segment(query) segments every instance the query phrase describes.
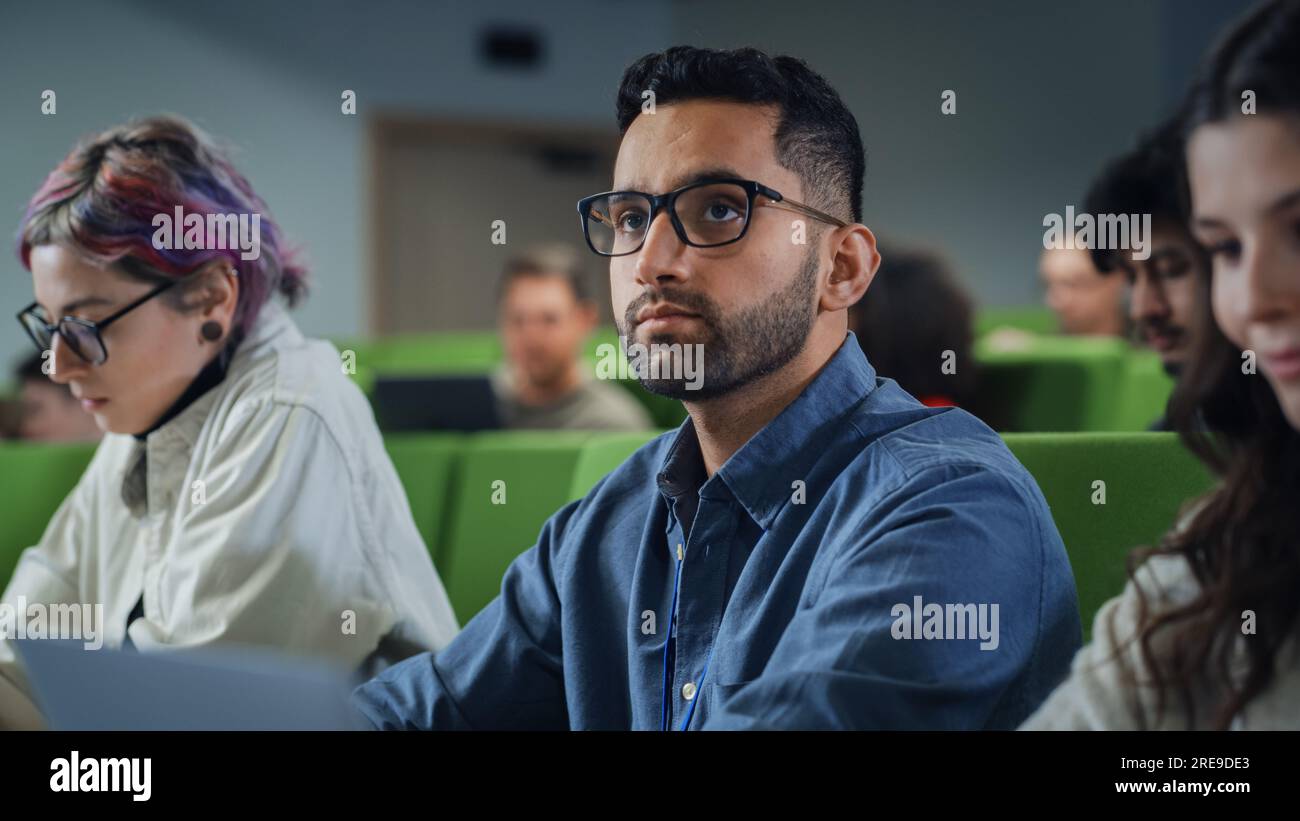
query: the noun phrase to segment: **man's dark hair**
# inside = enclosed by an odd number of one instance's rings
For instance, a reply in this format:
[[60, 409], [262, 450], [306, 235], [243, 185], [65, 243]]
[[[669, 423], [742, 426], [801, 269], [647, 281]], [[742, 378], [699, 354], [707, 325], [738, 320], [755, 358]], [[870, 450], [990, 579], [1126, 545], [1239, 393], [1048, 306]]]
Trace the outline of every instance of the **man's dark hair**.
[[[1090, 214], [1151, 214], [1152, 224], [1171, 223], [1186, 228], [1189, 216], [1182, 191], [1183, 181], [1182, 164], [1183, 148], [1177, 122], [1167, 124], [1142, 137], [1132, 150], [1111, 161], [1091, 186], [1085, 198], [1084, 210]], [[1093, 248], [1091, 252], [1094, 264], [1101, 273], [1111, 273], [1119, 263], [1115, 249]]]
[[528, 249], [522, 254], [509, 260], [498, 284], [497, 299], [499, 304], [512, 282], [527, 277], [554, 277], [564, 280], [569, 286], [579, 304], [593, 301], [586, 274], [580, 263], [578, 254], [569, 245], [555, 244], [536, 246]]
[[617, 113], [620, 132], [624, 134], [642, 110], [644, 91], [653, 91], [656, 106], [697, 99], [711, 99], [759, 105], [776, 105], [780, 111], [775, 134], [777, 160], [800, 177], [808, 204], [854, 222], [862, 222], [862, 191], [866, 160], [857, 122], [835, 90], [803, 61], [789, 56], [770, 56], [754, 48], [722, 50], [677, 46], [641, 57], [625, 71], [617, 96]]

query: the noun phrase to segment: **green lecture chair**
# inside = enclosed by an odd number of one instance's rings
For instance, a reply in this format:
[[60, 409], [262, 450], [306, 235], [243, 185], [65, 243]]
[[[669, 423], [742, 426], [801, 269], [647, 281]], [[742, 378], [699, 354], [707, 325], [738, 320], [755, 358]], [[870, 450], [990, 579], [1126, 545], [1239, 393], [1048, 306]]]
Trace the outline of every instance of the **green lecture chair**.
[[569, 501], [577, 500], [586, 495], [597, 482], [624, 462], [630, 455], [647, 442], [665, 432], [661, 430], [656, 431], [607, 433], [593, 435], [583, 448], [576, 463], [569, 495]]
[[492, 371], [502, 359], [500, 343], [494, 330], [427, 334], [408, 334], [370, 339], [337, 340], [333, 343], [341, 352], [352, 351], [354, 371], [349, 374], [368, 396], [372, 393], [375, 380], [382, 375], [408, 376], [431, 374], [485, 373]]
[[400, 433], [386, 435], [383, 441], [404, 488], [415, 523], [435, 563], [440, 552], [448, 511], [447, 502], [465, 437], [455, 433]]
[[485, 372], [490, 371], [500, 363], [503, 355], [496, 331], [464, 331], [396, 336], [379, 340], [379, 349], [373, 367], [380, 372], [399, 374]]
[[1174, 381], [1165, 371], [1158, 356], [1152, 351], [1136, 350], [1127, 357], [1122, 387], [1116, 408], [1116, 418], [1113, 429], [1117, 431], [1147, 431], [1151, 424], [1164, 415], [1167, 403], [1174, 386]]
[[587, 341], [584, 354], [585, 358], [594, 364], [602, 352], [602, 346], [610, 345], [617, 349], [619, 345], [619, 335], [616, 326], [601, 326], [595, 329]]
[[[446, 538], [436, 561], [458, 619], [463, 626], [499, 593], [503, 575], [512, 560], [536, 543], [543, 523], [567, 502], [573, 475], [583, 445], [593, 434], [589, 432], [549, 431], [512, 431], [476, 434], [467, 438], [447, 509], [451, 511]], [[504, 504], [498, 504], [500, 488], [504, 488]]]
[[22, 551], [38, 543], [54, 513], [65, 498], [73, 489], [93, 456], [96, 444], [41, 444], [17, 442], [0, 443], [0, 498], [4, 499], [4, 514], [0, 518], [0, 589], [7, 585]]
[[[502, 575], [512, 559], [534, 544], [544, 521], [568, 501], [581, 497], [601, 478], [661, 431], [637, 433], [507, 432], [467, 436], [440, 434], [389, 436], [385, 443], [405, 487], [417, 525], [431, 550], [462, 624], [498, 594]], [[1099, 605], [1122, 591], [1126, 579], [1125, 558], [1134, 547], [1155, 543], [1175, 521], [1182, 504], [1211, 488], [1211, 476], [1172, 434], [1131, 433], [1005, 434], [1004, 440], [1041, 487], [1067, 549], [1075, 577], [1086, 635]], [[37, 445], [14, 443], [0, 446], [0, 487], [8, 511], [0, 523], [0, 580], [7, 582], [20, 552], [38, 541], [51, 515], [79, 478], [93, 453], [93, 445]], [[494, 504], [494, 481], [504, 481], [505, 504]], [[1104, 482], [1105, 502], [1101, 503], [1099, 482]]]
[[[1125, 559], [1133, 548], [1155, 544], [1174, 524], [1184, 503], [1212, 488], [1212, 478], [1202, 464], [1182, 446], [1175, 433], [1006, 434], [1002, 437], [1010, 449], [1033, 475], [1045, 497], [1069, 555], [1077, 587], [1086, 641], [1090, 635], [1094, 614], [1105, 601], [1121, 593], [1127, 579]], [[1104, 504], [1099, 504], [1101, 486], [1096, 482], [1104, 482]]]
[[986, 308], [977, 312], [975, 316], [975, 334], [977, 338], [1000, 328], [1012, 328], [1038, 334], [1055, 334], [1058, 330], [1058, 322], [1051, 310], [1040, 305], [1034, 306]]
[[975, 352], [979, 366], [978, 396], [975, 403], [984, 419], [997, 430], [1015, 432], [1069, 432], [1114, 430], [1130, 347], [1124, 340], [1104, 338], [1041, 337], [1032, 340], [1026, 348], [1012, 351], [996, 350], [986, 343], [977, 343]]
[[335, 339], [330, 340], [340, 353], [340, 364], [344, 374], [349, 376], [369, 398], [372, 392], [375, 378], [374, 363], [379, 360], [381, 347], [378, 342], [362, 339]]

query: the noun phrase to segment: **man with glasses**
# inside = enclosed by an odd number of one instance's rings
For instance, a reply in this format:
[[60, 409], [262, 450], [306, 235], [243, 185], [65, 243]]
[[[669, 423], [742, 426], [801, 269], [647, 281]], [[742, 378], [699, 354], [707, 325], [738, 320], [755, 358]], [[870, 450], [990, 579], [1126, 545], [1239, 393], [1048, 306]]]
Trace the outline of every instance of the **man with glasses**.
[[1081, 638], [1076, 596], [1065, 552], [1037, 486], [990, 429], [962, 410], [926, 408], [888, 379], [878, 379], [847, 326], [846, 311], [865, 291], [880, 262], [873, 234], [860, 222], [864, 154], [856, 122], [833, 89], [801, 61], [747, 49], [723, 51], [678, 47], [639, 59], [625, 74], [617, 99], [622, 139], [611, 191], [586, 198], [577, 206], [588, 247], [609, 259], [613, 302], [622, 335], [670, 360], [692, 345], [703, 351], [703, 380], [689, 383], [667, 362], [641, 379], [648, 389], [682, 400], [691, 415], [681, 428], [650, 441], [580, 500], [562, 508], [543, 527], [538, 542], [507, 569], [500, 595], [440, 654], [413, 657], [356, 690], [354, 701], [381, 728], [991, 728], [1016, 726], [1065, 674]]

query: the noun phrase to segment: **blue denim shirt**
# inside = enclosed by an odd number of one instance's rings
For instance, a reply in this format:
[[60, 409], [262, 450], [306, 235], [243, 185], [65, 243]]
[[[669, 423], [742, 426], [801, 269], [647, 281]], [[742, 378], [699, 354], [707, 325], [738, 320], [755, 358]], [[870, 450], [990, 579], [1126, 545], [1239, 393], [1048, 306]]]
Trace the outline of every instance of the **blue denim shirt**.
[[579, 500], [560, 509], [544, 524], [536, 544], [508, 567], [499, 595], [438, 655], [421, 654], [396, 665], [354, 691], [354, 704], [379, 728], [679, 729], [720, 728], [1015, 728], [1065, 676], [1082, 639], [1075, 587], [1065, 551], [1040, 490], [994, 432], [964, 410], [926, 408], [889, 379], [878, 379], [852, 333], [802, 394], [707, 479], [692, 421], [647, 443]]

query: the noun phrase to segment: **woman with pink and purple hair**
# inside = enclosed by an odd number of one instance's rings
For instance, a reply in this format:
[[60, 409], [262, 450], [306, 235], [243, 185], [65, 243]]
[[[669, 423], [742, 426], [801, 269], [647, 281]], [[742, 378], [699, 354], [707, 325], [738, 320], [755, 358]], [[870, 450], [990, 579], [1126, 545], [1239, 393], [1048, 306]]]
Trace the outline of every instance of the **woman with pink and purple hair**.
[[[40, 543], [23, 553], [2, 602], [103, 605], [102, 643], [146, 650], [227, 643], [264, 646], [328, 659], [369, 674], [418, 651], [441, 649], [458, 628], [364, 396], [343, 373], [338, 352], [329, 343], [305, 339], [274, 296], [293, 306], [305, 293], [305, 270], [295, 262], [261, 199], [208, 136], [182, 119], [160, 116], [111, 129], [75, 147], [33, 196], [19, 231], [18, 254], [31, 275], [35, 299], [18, 318], [44, 358], [51, 380], [69, 387], [106, 435], [81, 480], [53, 517]], [[42, 722], [11, 648], [0, 638], [0, 726], [39, 726]]]

